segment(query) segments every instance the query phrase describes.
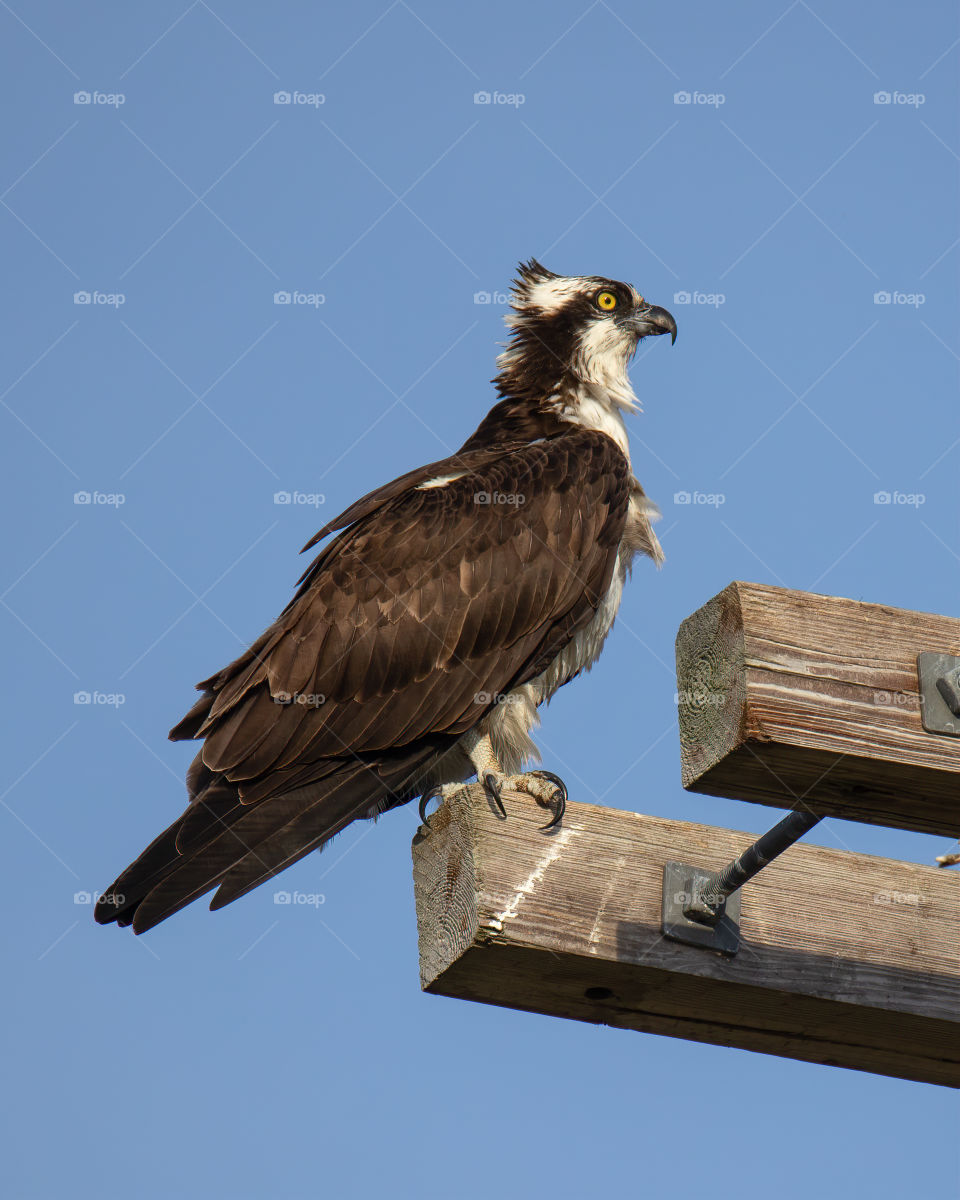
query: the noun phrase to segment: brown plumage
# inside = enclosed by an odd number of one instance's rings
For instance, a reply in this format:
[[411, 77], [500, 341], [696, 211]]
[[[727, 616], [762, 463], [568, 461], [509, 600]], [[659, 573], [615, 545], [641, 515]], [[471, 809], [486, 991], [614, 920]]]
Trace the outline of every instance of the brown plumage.
[[496, 699], [543, 677], [577, 636], [589, 629], [614, 582], [630, 513], [633, 540], [652, 555], [655, 544], [624, 449], [606, 432], [559, 417], [549, 388], [538, 402], [508, 394], [456, 454], [407, 474], [361, 499], [317, 533], [306, 548], [339, 531], [312, 562], [287, 608], [244, 655], [199, 685], [202, 696], [169, 736], [204, 741], [187, 777], [190, 806], [116, 881], [96, 906], [96, 919], [146, 930], [216, 886], [212, 909], [228, 903], [325, 842], [357, 817], [374, 815], [418, 796], [433, 783], [465, 778], [471, 768], [457, 743], [488, 718]]

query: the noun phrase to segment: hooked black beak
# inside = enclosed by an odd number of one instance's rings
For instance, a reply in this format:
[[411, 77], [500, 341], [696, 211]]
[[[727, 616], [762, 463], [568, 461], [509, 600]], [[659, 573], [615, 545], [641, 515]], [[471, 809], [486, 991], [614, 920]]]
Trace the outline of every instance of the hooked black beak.
[[677, 327], [675, 319], [668, 311], [661, 307], [653, 305], [644, 305], [636, 310], [625, 323], [636, 332], [639, 338], [652, 335], [661, 335], [669, 332], [671, 336], [671, 344], [675, 343], [677, 334]]

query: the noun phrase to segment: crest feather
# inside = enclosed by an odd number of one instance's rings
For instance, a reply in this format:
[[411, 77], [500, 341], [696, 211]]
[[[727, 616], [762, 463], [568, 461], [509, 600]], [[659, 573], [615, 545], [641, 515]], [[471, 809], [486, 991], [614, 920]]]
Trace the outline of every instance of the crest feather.
[[525, 262], [519, 262], [517, 269], [517, 276], [512, 282], [512, 298], [511, 303], [514, 308], [522, 308], [529, 304], [532, 290], [538, 285], [561, 277], [550, 271], [532, 257]]

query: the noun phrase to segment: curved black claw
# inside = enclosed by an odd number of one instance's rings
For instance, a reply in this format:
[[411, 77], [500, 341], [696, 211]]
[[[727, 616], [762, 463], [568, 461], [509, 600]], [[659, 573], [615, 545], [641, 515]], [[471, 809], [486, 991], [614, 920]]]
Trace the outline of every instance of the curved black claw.
[[439, 785], [430, 789], [421, 796], [419, 803], [418, 809], [420, 821], [422, 825], [427, 825], [427, 820], [426, 809], [431, 800], [442, 795], [442, 789]]
[[538, 770], [532, 773], [550, 782], [558, 789], [559, 797], [556, 801], [556, 810], [553, 817], [545, 826], [541, 827], [544, 832], [559, 826], [564, 815], [568, 796], [567, 788], [563, 780], [551, 772], [543, 770]]
[[490, 772], [484, 775], [483, 782], [484, 786], [493, 799], [501, 815], [506, 818], [507, 814], [502, 801], [500, 786], [496, 776]]

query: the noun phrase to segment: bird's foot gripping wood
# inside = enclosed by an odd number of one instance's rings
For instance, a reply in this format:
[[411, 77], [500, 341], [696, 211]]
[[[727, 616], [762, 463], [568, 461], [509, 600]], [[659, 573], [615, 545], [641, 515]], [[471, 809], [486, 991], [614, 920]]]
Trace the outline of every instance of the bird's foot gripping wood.
[[447, 799], [463, 789], [465, 785], [461, 783], [450, 783], [434, 786], [422, 794], [418, 807], [419, 817], [421, 825], [427, 825], [427, 808], [432, 800], [438, 800], [441, 804]]
[[[502, 792], [527, 794], [534, 798], [539, 805], [553, 811], [552, 819], [541, 828], [546, 831], [556, 828], [560, 825], [564, 814], [568, 797], [566, 785], [558, 776], [550, 772], [541, 770], [506, 776], [500, 770], [488, 770], [478, 774], [479, 780], [503, 817], [508, 817], [502, 798]], [[463, 790], [463, 784], [455, 783], [435, 786], [422, 795], [419, 804], [419, 815], [421, 824], [427, 824], [426, 810], [431, 801], [435, 799], [441, 802]]]
[[487, 771], [482, 776], [481, 781], [503, 817], [507, 817], [502, 798], [502, 791], [522, 793], [532, 796], [538, 804], [554, 811], [551, 820], [541, 828], [545, 831], [558, 827], [564, 815], [568, 796], [565, 784], [557, 775], [547, 771], [539, 770], [508, 776], [499, 772]]
[[[548, 771], [538, 770], [512, 774], [506, 774], [501, 767], [488, 735], [471, 732], [462, 738], [460, 745], [469, 758], [479, 780], [503, 817], [508, 817], [502, 799], [503, 791], [530, 795], [539, 805], [553, 811], [552, 819], [541, 829], [548, 830], [558, 827], [563, 817], [568, 797], [566, 785], [558, 776]], [[462, 783], [449, 783], [433, 787], [420, 798], [419, 811], [421, 823], [426, 824], [426, 808], [432, 799], [443, 800], [464, 788]]]
[[474, 733], [466, 737], [461, 744], [466, 751], [476, 771], [478, 780], [482, 783], [502, 816], [506, 818], [507, 814], [503, 804], [502, 793], [506, 791], [530, 795], [539, 805], [553, 810], [554, 815], [543, 829], [548, 830], [557, 827], [561, 821], [566, 807], [567, 789], [562, 780], [553, 773], [538, 770], [508, 775], [503, 771], [489, 736]]

